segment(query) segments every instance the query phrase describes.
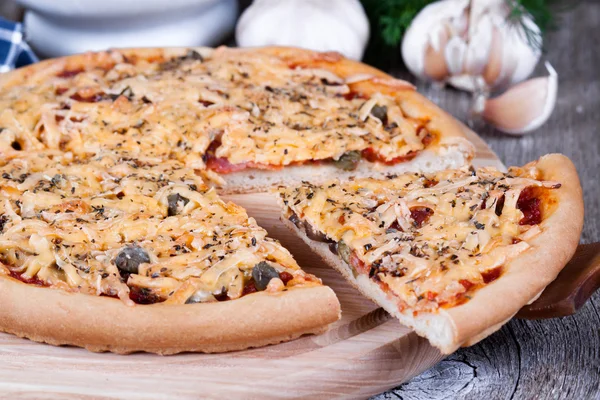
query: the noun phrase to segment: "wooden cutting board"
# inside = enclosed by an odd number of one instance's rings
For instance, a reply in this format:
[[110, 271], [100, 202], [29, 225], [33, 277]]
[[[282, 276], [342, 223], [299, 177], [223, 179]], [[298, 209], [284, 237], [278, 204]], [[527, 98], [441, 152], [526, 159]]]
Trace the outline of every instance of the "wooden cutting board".
[[[340, 275], [328, 268], [279, 222], [279, 209], [272, 194], [230, 195], [231, 200], [241, 205], [274, 237], [279, 239], [295, 256], [304, 269], [318, 276], [338, 294], [342, 307], [342, 318], [325, 335], [307, 336], [291, 342], [251, 350], [221, 354], [184, 354], [169, 356], [138, 354], [123, 356], [108, 353], [98, 354], [72, 347], [55, 347], [0, 333], [0, 392], [3, 398], [125, 398], [129, 399], [246, 398], [365, 398], [398, 385], [439, 362], [444, 357], [426, 341], [398, 322], [343, 281]], [[477, 148], [476, 165], [491, 165], [504, 168], [497, 157], [479, 137], [467, 129], [467, 133]]]

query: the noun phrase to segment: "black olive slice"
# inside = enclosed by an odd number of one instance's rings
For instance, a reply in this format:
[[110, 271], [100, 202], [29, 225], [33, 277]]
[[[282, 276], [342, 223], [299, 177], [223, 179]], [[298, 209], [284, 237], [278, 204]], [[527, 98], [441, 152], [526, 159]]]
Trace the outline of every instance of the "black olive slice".
[[118, 254], [114, 261], [117, 268], [123, 272], [137, 274], [139, 270], [139, 265], [144, 263], [148, 263], [151, 261], [149, 255], [144, 249], [139, 246], [135, 245], [131, 245], [122, 249]]
[[188, 198], [184, 197], [177, 193], [173, 193], [169, 195], [168, 195], [167, 199], [168, 203], [168, 208], [167, 212], [168, 216], [173, 216], [178, 214], [178, 206], [181, 201], [185, 206], [189, 201], [190, 200]]
[[252, 277], [254, 280], [255, 286], [257, 290], [262, 291], [266, 289], [271, 279], [275, 278], [279, 278], [279, 274], [277, 270], [271, 266], [265, 261], [261, 261], [253, 267], [252, 272]]
[[339, 159], [334, 161], [334, 165], [338, 168], [347, 171], [351, 171], [355, 170], [357, 166], [361, 159], [361, 152], [357, 151], [348, 151], [342, 155]]
[[371, 110], [371, 115], [372, 115], [380, 120], [384, 126], [387, 125], [388, 119], [387, 115], [388, 109], [387, 111], [387, 106], [383, 106], [375, 105]]

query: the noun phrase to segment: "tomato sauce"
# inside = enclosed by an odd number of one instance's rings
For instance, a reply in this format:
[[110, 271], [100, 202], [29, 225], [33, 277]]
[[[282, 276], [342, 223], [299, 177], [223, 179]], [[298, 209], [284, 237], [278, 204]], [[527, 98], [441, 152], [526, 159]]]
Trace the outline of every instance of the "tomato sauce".
[[81, 102], [94, 103], [100, 101], [104, 98], [104, 93], [96, 93], [92, 95], [88, 96], [82, 96], [78, 93], [74, 93], [70, 98], [77, 101]]
[[484, 282], [485, 283], [487, 284], [495, 280], [500, 276], [502, 271], [502, 267], [499, 266], [490, 270], [486, 271], [481, 274]]
[[541, 206], [541, 201], [536, 195], [535, 191], [533, 187], [528, 187], [521, 191], [521, 193], [517, 202], [517, 207], [524, 215], [522, 219], [519, 222], [520, 225], [535, 225], [541, 223], [542, 219]]
[[421, 228], [423, 224], [427, 222], [434, 212], [431, 208], [422, 206], [414, 207], [410, 209], [411, 214], [411, 218], [413, 219], [415, 227], [417, 228]]
[[79, 68], [78, 69], [70, 70], [64, 70], [56, 75], [57, 77], [64, 78], [69, 78], [75, 76], [84, 71], [83, 69]]
[[149, 290], [145, 288], [140, 288], [133, 285], [130, 289], [129, 298], [137, 304], [152, 304], [159, 303], [163, 301], [159, 296], [153, 293]]
[[363, 274], [368, 274], [370, 270], [369, 266], [366, 265], [363, 261], [359, 259], [355, 252], [352, 252], [350, 256], [350, 264], [358, 273]]
[[10, 275], [11, 277], [20, 281], [24, 283], [39, 286], [49, 286], [46, 282], [41, 280], [36, 276], [29, 278], [24, 277], [19, 273], [14, 271], [10, 271]]
[[284, 284], [284, 285], [288, 285], [286, 284], [293, 279], [293, 275], [287, 272], [283, 271], [284, 272], [280, 272], [279, 275], [280, 278]]
[[377, 162], [382, 163], [386, 165], [394, 165], [403, 162], [411, 161], [413, 159], [417, 156], [418, 152], [412, 151], [407, 154], [403, 156], [396, 157], [390, 160], [387, 160], [381, 155], [371, 148], [368, 148], [363, 150], [361, 154], [363, 158], [370, 162]]
[[282, 166], [257, 163], [251, 162], [247, 162], [235, 164], [230, 163], [225, 157], [216, 157], [216, 150], [220, 145], [220, 141], [214, 140], [207, 149], [205, 155], [205, 161], [207, 168], [221, 174], [226, 174], [241, 171], [248, 169], [278, 170], [282, 168]]

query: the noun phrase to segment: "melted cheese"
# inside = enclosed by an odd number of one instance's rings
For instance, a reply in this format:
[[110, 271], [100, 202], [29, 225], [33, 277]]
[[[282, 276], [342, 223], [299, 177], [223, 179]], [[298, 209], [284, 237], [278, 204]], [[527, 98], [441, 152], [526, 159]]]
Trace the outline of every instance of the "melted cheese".
[[318, 186], [307, 183], [297, 188], [279, 188], [280, 199], [289, 217], [293, 214], [303, 222], [335, 242], [343, 241], [366, 267], [366, 273], [389, 288], [390, 292], [398, 298], [400, 307], [411, 307], [417, 310], [430, 310], [442, 306], [451, 306], [467, 298], [469, 292], [486, 284], [486, 274], [501, 267], [530, 247], [526, 242], [541, 232], [540, 226], [521, 225], [523, 214], [517, 204], [521, 191], [527, 187], [556, 188], [561, 184], [536, 180], [537, 172], [514, 169], [505, 174], [491, 168], [476, 169], [466, 169], [447, 171], [432, 175], [408, 174], [383, 180], [364, 179], [343, 183], [335, 181]]
[[[276, 57], [258, 53], [219, 49], [203, 60], [195, 56], [152, 62], [128, 60], [113, 51], [114, 65], [104, 68], [91, 66], [84, 71], [32, 79], [20, 85], [4, 88], [0, 93], [0, 151], [12, 151], [11, 146], [25, 150], [58, 149], [79, 154], [113, 150], [128, 151], [133, 154], [179, 160], [192, 168], [201, 169], [205, 167], [202, 156], [214, 140], [220, 141], [215, 156], [225, 158], [232, 164], [248, 163], [282, 165], [311, 160], [338, 159], [344, 152], [371, 149], [387, 162], [423, 150], [427, 120], [407, 116], [395, 98], [378, 94], [368, 100], [348, 97], [350, 88], [343, 79], [324, 69], [298, 68], [292, 69], [282, 60]], [[388, 111], [383, 121], [370, 112], [376, 105]]]
[[[286, 271], [295, 277], [288, 285], [312, 285], [320, 283], [317, 279], [302, 272], [288, 251], [271, 239], [241, 207], [221, 201], [214, 191], [203, 184], [201, 178], [178, 161], [149, 158], [135, 158], [126, 153], [100, 153], [90, 157], [76, 157], [71, 154], [49, 151], [3, 158], [0, 168], [0, 212], [1, 218], [0, 241], [0, 259], [3, 273], [17, 273], [24, 281], [36, 278], [46, 285], [90, 294], [116, 296], [131, 305], [130, 292], [142, 290], [145, 296], [155, 296], [158, 300], [176, 304], [186, 302], [192, 295], [198, 301], [216, 301], [215, 296], [226, 295], [231, 299], [240, 297], [251, 276], [251, 270], [257, 262], [268, 261], [279, 272]], [[115, 259], [124, 248], [134, 244], [142, 248], [151, 261], [140, 264], [138, 273], [124, 274], [115, 266]], [[169, 195], [180, 195], [176, 215], [169, 215]]]

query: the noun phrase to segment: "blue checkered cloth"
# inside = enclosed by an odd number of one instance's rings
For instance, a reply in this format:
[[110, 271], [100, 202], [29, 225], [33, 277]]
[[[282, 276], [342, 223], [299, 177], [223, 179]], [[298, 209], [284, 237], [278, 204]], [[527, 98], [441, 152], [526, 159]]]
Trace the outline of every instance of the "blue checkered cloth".
[[24, 32], [22, 24], [13, 22], [0, 18], [0, 72], [4, 72], [39, 61], [37, 57], [32, 51], [24, 39]]

